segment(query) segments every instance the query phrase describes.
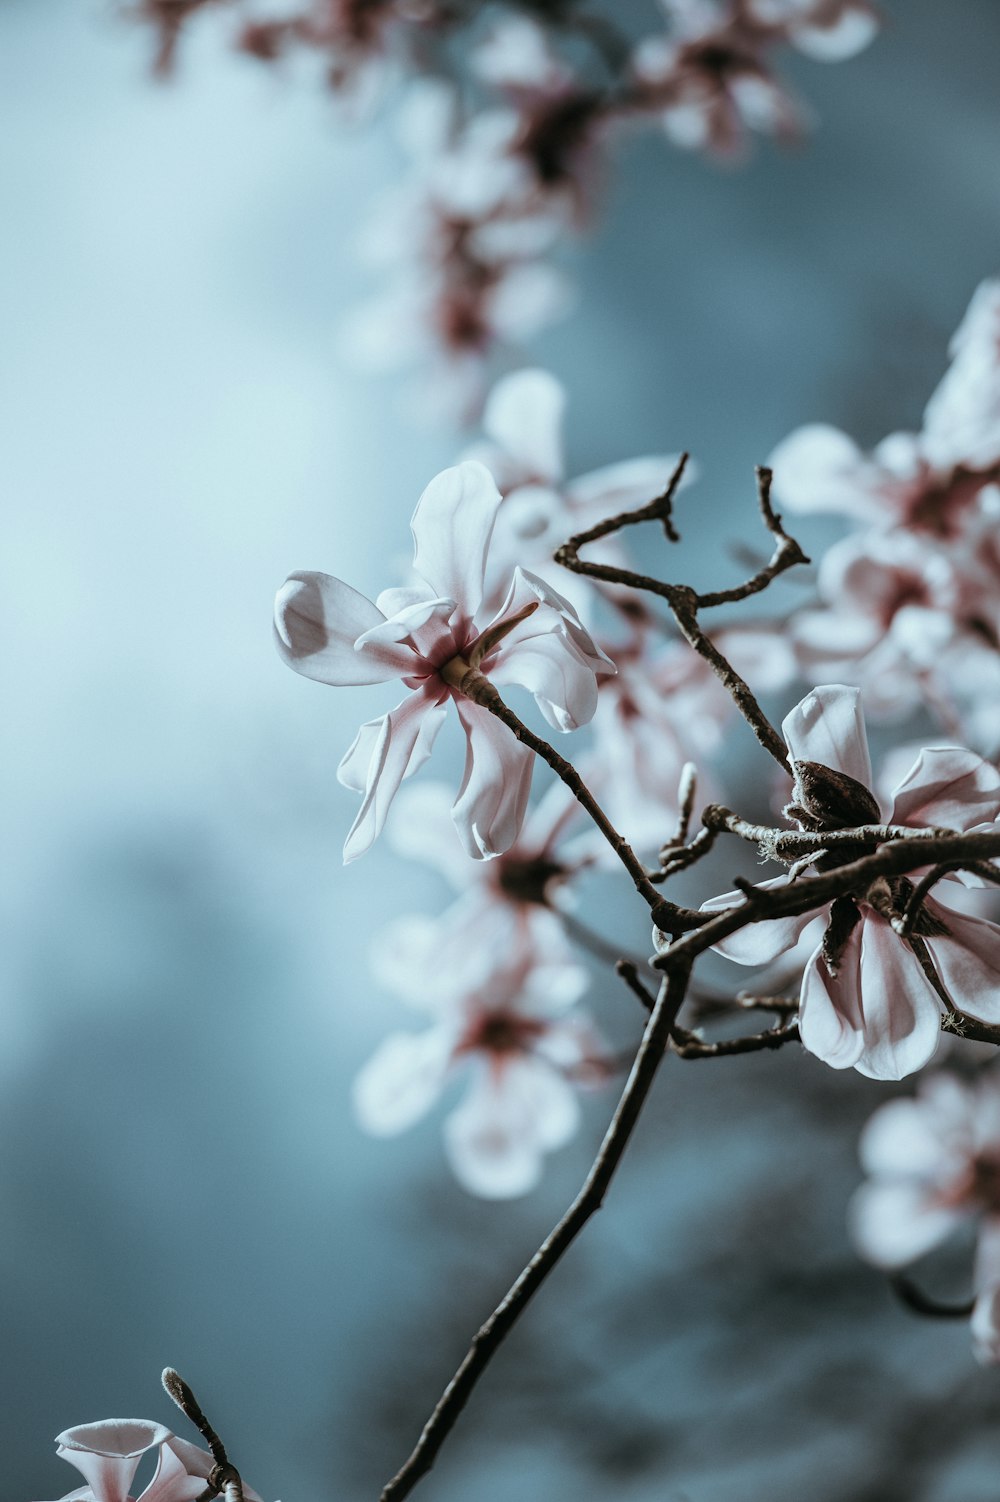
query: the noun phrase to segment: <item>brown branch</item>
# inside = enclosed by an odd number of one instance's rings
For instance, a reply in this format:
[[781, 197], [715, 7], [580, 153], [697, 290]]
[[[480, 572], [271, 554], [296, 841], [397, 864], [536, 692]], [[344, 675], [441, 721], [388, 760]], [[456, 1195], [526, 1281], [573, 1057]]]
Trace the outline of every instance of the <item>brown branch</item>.
[[242, 1482], [238, 1471], [228, 1460], [226, 1448], [204, 1414], [191, 1389], [175, 1369], [167, 1367], [160, 1377], [167, 1393], [206, 1441], [215, 1463], [209, 1475], [207, 1487], [195, 1498], [195, 1502], [209, 1502], [224, 1492], [227, 1502], [244, 1502]]
[[1000, 884], [1000, 869], [981, 862], [967, 863], [946, 862], [935, 865], [915, 885], [902, 916], [893, 925], [899, 935], [904, 938], [910, 935], [925, 900], [934, 886], [947, 875], [962, 869], [974, 872], [983, 880], [992, 884]]
[[639, 975], [637, 966], [632, 962], [626, 959], [620, 959], [616, 965], [616, 972], [637, 998], [647, 1012], [652, 1012], [655, 1002], [655, 994], [644, 984]]
[[611, 1123], [586, 1180], [575, 1200], [473, 1339], [468, 1352], [436, 1406], [408, 1460], [383, 1490], [380, 1502], [401, 1502], [432, 1465], [479, 1379], [525, 1307], [591, 1217], [600, 1208], [633, 1131], [666, 1048], [687, 985], [689, 970], [680, 964], [662, 982], [630, 1074]]
[[912, 826], [881, 824], [858, 825], [842, 829], [816, 831], [782, 830], [750, 822], [721, 805], [707, 805], [702, 814], [703, 828], [714, 833], [729, 832], [752, 844], [773, 859], [790, 864], [810, 855], [817, 858], [834, 848], [869, 847], [897, 840], [912, 839], [926, 839], [955, 834], [956, 831], [938, 827], [916, 828]]
[[702, 629], [697, 618], [701, 609], [742, 600], [767, 588], [779, 575], [795, 565], [810, 562], [797, 542], [788, 536], [770, 502], [771, 472], [758, 467], [758, 498], [763, 522], [776, 541], [771, 560], [740, 585], [724, 590], [700, 594], [687, 586], [671, 584], [626, 568], [580, 560], [579, 551], [584, 546], [630, 526], [650, 520], [661, 519], [670, 538], [677, 539], [672, 524], [672, 503], [688, 457], [684, 454], [663, 494], [644, 506], [608, 519], [571, 537], [554, 554], [555, 561], [575, 573], [601, 581], [653, 593], [666, 600], [685, 639], [717, 674], [762, 746], [787, 772], [790, 768], [785, 742], [768, 720], [751, 689]]
[[676, 1026], [671, 1033], [672, 1050], [680, 1057], [686, 1059], [701, 1059], [725, 1057], [778, 1049], [788, 1042], [799, 1041], [798, 1017], [782, 1022], [760, 1033], [710, 1042], [703, 1039], [697, 1034]]

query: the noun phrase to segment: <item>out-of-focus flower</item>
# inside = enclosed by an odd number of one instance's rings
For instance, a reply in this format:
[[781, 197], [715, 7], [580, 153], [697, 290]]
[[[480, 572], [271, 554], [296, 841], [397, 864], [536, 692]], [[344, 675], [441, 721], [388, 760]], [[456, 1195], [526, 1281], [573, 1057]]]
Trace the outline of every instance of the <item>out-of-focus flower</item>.
[[486, 558], [500, 496], [486, 469], [471, 460], [436, 477], [423, 492], [413, 517], [415, 587], [387, 589], [374, 603], [338, 579], [322, 573], [293, 573], [278, 593], [275, 609], [276, 644], [284, 660], [299, 673], [329, 685], [371, 684], [401, 679], [411, 692], [393, 711], [365, 724], [339, 766], [340, 782], [364, 795], [362, 805], [345, 845], [345, 861], [363, 854], [378, 835], [400, 782], [426, 761], [452, 699], [467, 738], [467, 765], [452, 815], [468, 852], [479, 859], [509, 848], [521, 827], [529, 793], [534, 756], [487, 710], [463, 693], [461, 681], [473, 669], [499, 686], [516, 683], [530, 692], [551, 726], [565, 732], [588, 722], [597, 708], [597, 677], [615, 668], [584, 629], [571, 605], [534, 575], [517, 568], [502, 606], [485, 627], [475, 624], [482, 602]]
[[678, 788], [685, 763], [699, 764], [719, 749], [725, 724], [732, 717], [732, 701], [707, 663], [684, 643], [670, 642], [651, 647], [647, 634], [638, 633], [632, 648], [615, 653], [618, 676], [604, 688], [593, 724], [593, 744], [580, 759], [581, 772], [615, 826], [638, 852], [653, 853], [674, 835], [678, 812]]
[[[835, 899], [827, 910], [824, 938], [805, 967], [800, 994], [800, 1029], [803, 1046], [835, 1068], [854, 1067], [873, 1078], [898, 1079], [922, 1067], [934, 1053], [940, 1034], [942, 1000], [910, 944], [892, 929], [914, 887], [906, 877], [889, 882], [876, 881], [868, 891]], [[787, 716], [782, 727], [795, 775], [795, 801], [788, 810], [801, 827], [814, 830], [850, 827], [876, 822], [967, 831], [993, 825], [1000, 814], [1000, 773], [981, 758], [956, 746], [924, 749], [895, 791], [892, 806], [885, 818], [871, 790], [872, 772], [857, 689], [828, 684], [813, 690]], [[956, 1007], [983, 1021], [1000, 1022], [1000, 926], [947, 907], [945, 896], [925, 899], [913, 931], [932, 960], [938, 984]], [[768, 964], [793, 946], [815, 915], [808, 913], [750, 924], [718, 945], [718, 951], [742, 965]], [[703, 904], [703, 910], [718, 912], [739, 902], [739, 893], [730, 893]], [[784, 876], [762, 885], [772, 888], [787, 884]]]
[[566, 843], [566, 834], [580, 818], [580, 806], [564, 784], [556, 780], [528, 813], [517, 839], [493, 860], [471, 865], [455, 834], [450, 813], [451, 796], [445, 784], [428, 782], [401, 790], [389, 836], [394, 850], [406, 858], [435, 867], [459, 895], [439, 920], [443, 929], [452, 935], [463, 934], [473, 943], [502, 952], [529, 939], [550, 957], [569, 957], [558, 912], [570, 900], [565, 886], [575, 874], [591, 863], [590, 841]]
[[[113, 1419], [74, 1427], [56, 1436], [57, 1453], [72, 1464], [84, 1477], [87, 1485], [68, 1494], [61, 1502], [131, 1502], [129, 1490], [139, 1464], [149, 1451], [157, 1451], [157, 1470], [137, 1502], [193, 1502], [205, 1489], [215, 1463], [211, 1454], [175, 1436], [166, 1427], [145, 1420]], [[262, 1502], [257, 1493], [244, 1483], [243, 1489], [247, 1502]]]
[[820, 607], [800, 613], [792, 630], [805, 675], [831, 673], [863, 684], [872, 713], [898, 717], [925, 703], [947, 724], [959, 724], [962, 736], [991, 754], [1000, 747], [1000, 712], [984, 687], [1000, 680], [1000, 280], [981, 284], [951, 345], [952, 364], [927, 406], [919, 434], [894, 433], [866, 455], [844, 434], [826, 425], [813, 424], [793, 432], [771, 455], [775, 495], [781, 504], [799, 512], [837, 511], [868, 525], [828, 551], [819, 572]]
[[445, 1147], [455, 1175], [468, 1191], [492, 1199], [526, 1194], [539, 1180], [544, 1154], [564, 1145], [576, 1130], [580, 1112], [575, 1088], [604, 1082], [611, 1070], [606, 1048], [588, 1020], [573, 1008], [588, 985], [583, 968], [540, 952], [526, 934], [499, 953], [489, 944], [470, 943], [466, 930], [448, 935], [440, 921], [410, 918], [395, 925], [380, 947], [376, 973], [391, 988], [434, 1019], [430, 1028], [419, 1034], [399, 1032], [386, 1039], [355, 1081], [354, 1102], [361, 1124], [375, 1135], [392, 1135], [407, 1129], [427, 1113], [454, 1074], [468, 1078], [466, 1093], [444, 1122]]
[[[487, 592], [496, 596], [505, 575], [517, 564], [527, 566], [558, 588], [587, 616], [596, 593], [592, 581], [582, 581], [554, 563], [553, 552], [571, 535], [620, 512], [643, 505], [663, 491], [678, 463], [678, 455], [652, 455], [605, 466], [573, 480], [567, 480], [562, 437], [567, 395], [561, 383], [547, 371], [532, 368], [518, 371], [497, 381], [485, 405], [482, 422], [485, 440], [468, 451], [491, 471], [504, 499], [498, 515], [491, 553], [493, 588]], [[593, 547], [587, 555], [599, 561], [623, 564], [628, 560], [620, 541], [615, 537]], [[681, 483], [686, 484], [696, 475], [692, 465]]]
[[899, 1269], [935, 1248], [961, 1226], [977, 1220], [979, 1233], [974, 1272], [975, 1304], [971, 1320], [974, 1351], [982, 1363], [1000, 1362], [1000, 1083], [994, 1070], [969, 1083], [944, 1073], [922, 1081], [915, 1099], [897, 1099], [879, 1108], [867, 1125], [860, 1141], [861, 1161], [869, 1179], [857, 1192], [850, 1208], [853, 1235], [862, 1257], [887, 1270]]

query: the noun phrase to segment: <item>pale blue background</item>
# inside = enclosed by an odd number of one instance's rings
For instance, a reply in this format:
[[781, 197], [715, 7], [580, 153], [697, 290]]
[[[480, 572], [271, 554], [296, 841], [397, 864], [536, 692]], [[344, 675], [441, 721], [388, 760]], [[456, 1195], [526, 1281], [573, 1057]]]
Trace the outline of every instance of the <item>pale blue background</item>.
[[[348, 1081], [399, 1010], [366, 979], [368, 938], [388, 915], [445, 895], [378, 854], [344, 872], [338, 851], [353, 808], [333, 769], [356, 724], [382, 707], [379, 690], [328, 693], [283, 670], [269, 645], [270, 596], [291, 567], [323, 567], [375, 592], [422, 484], [456, 454], [457, 435], [413, 427], [391, 388], [357, 379], [339, 357], [340, 320], [367, 285], [351, 249], [374, 187], [394, 180], [399, 163], [383, 136], [345, 134], [319, 91], [229, 56], [219, 23], [204, 23], [175, 84], [157, 88], [145, 72], [150, 39], [97, 0], [0, 0], [0, 474], [3, 491], [3, 986], [0, 1010], [0, 1339], [6, 1375], [0, 1430], [5, 1499], [57, 1497], [76, 1483], [50, 1445], [62, 1426], [120, 1412], [167, 1418], [157, 1372], [170, 1360], [194, 1382], [246, 1474], [270, 1502], [357, 1502], [378, 1495], [478, 1323], [569, 1197], [595, 1145], [611, 1099], [593, 1101], [586, 1131], [523, 1204], [472, 1202], [447, 1177], [435, 1123], [392, 1145], [361, 1138], [347, 1108]], [[914, 1322], [851, 1256], [842, 1224], [859, 1126], [882, 1092], [793, 1055], [668, 1069], [611, 1201], [496, 1364], [422, 1496], [440, 1501], [574, 1498], [653, 1502], [953, 1502], [995, 1498], [997, 1377], [972, 1366], [966, 1329]], [[569, 257], [582, 286], [580, 311], [526, 353], [569, 379], [572, 468], [687, 445], [706, 477], [685, 505], [710, 523], [683, 556], [690, 573], [733, 576], [720, 539], [752, 534], [750, 469], [798, 421], [827, 417], [868, 441], [917, 419], [970, 293], [1000, 262], [996, 73], [1000, 12], [993, 0], [896, 0], [878, 45], [845, 67], [791, 64], [822, 125], [806, 147], [727, 172], [668, 152], [652, 137], [627, 149], [603, 227]], [[627, 1041], [638, 1020], [606, 986], [594, 1008]], [[643, 945], [643, 922], [622, 902], [622, 932]]]

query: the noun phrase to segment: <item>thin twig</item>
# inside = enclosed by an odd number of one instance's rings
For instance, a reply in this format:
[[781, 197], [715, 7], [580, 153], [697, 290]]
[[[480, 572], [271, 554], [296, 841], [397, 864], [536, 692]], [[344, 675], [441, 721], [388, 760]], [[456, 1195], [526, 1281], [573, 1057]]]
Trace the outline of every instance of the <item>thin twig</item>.
[[401, 1502], [433, 1464], [478, 1380], [524, 1308], [591, 1217], [599, 1209], [633, 1131], [666, 1048], [687, 984], [689, 970], [680, 966], [662, 982], [630, 1074], [611, 1123], [586, 1180], [572, 1204], [474, 1338], [465, 1357], [431, 1415], [410, 1457], [381, 1493], [381, 1502]]
[[652, 1012], [655, 1002], [655, 994], [644, 984], [639, 975], [637, 966], [632, 962], [626, 959], [620, 959], [616, 965], [616, 972], [637, 998], [647, 1012]]
[[799, 1041], [798, 1018], [792, 1018], [760, 1033], [709, 1042], [694, 1033], [675, 1025], [671, 1035], [672, 1049], [683, 1059], [699, 1059], [718, 1058], [778, 1049], [788, 1042]]
[[189, 1386], [175, 1369], [167, 1367], [160, 1376], [165, 1390], [206, 1441], [215, 1463], [209, 1475], [207, 1487], [195, 1498], [193, 1502], [210, 1502], [221, 1494], [225, 1494], [226, 1502], [244, 1502], [244, 1494], [240, 1474], [228, 1459], [225, 1446], [208, 1420]]
[[687, 586], [675, 585], [623, 567], [580, 560], [580, 548], [632, 525], [659, 518], [673, 538], [672, 504], [688, 455], [683, 455], [664, 494], [634, 511], [621, 513], [569, 538], [554, 554], [555, 561], [575, 573], [601, 581], [650, 592], [666, 600], [685, 639], [717, 674], [760, 743], [786, 772], [790, 770], [787, 749], [783, 739], [768, 720], [751, 689], [699, 625], [698, 614], [701, 609], [742, 600], [765, 589], [779, 575], [795, 565], [810, 562], [797, 542], [785, 533], [779, 516], [774, 512], [770, 498], [771, 472], [758, 467], [758, 499], [763, 522], [776, 541], [771, 560], [740, 585], [724, 590], [700, 594]]
[[946, 863], [936, 864], [915, 884], [902, 916], [894, 922], [893, 926], [898, 934], [904, 938], [910, 935], [925, 901], [931, 890], [941, 879], [959, 869], [973, 871], [983, 880], [995, 884], [1000, 884], [1000, 870], [985, 863]]

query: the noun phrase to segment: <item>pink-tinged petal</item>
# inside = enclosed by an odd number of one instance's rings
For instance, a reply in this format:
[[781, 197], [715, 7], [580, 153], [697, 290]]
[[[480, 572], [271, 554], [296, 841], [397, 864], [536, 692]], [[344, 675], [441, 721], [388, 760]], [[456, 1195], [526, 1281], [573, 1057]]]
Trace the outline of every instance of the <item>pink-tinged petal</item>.
[[[190, 1472], [184, 1462], [170, 1444], [165, 1444], [161, 1449], [155, 1474], [149, 1485], [141, 1494], [140, 1502], [192, 1502], [203, 1493], [206, 1487], [206, 1476], [200, 1471]], [[213, 1463], [208, 1455], [209, 1471]], [[248, 1495], [244, 1488], [244, 1496]]]
[[840, 431], [822, 423], [800, 427], [780, 443], [772, 453], [768, 462], [773, 471], [774, 496], [779, 505], [797, 512], [841, 512], [867, 521], [884, 520], [891, 509], [880, 494], [883, 477], [878, 467], [864, 457], [855, 443]]
[[884, 1080], [899, 1080], [923, 1067], [932, 1058], [941, 1040], [941, 1003], [914, 954], [881, 916], [867, 913], [859, 926], [861, 934], [860, 984], [863, 1019], [864, 1048], [854, 1067], [868, 1077]]
[[803, 975], [800, 996], [799, 1027], [802, 1046], [833, 1068], [841, 1069], [853, 1067], [861, 1056], [864, 1046], [860, 983], [861, 923], [853, 930], [844, 947], [837, 976], [832, 976], [819, 948], [808, 961]]
[[485, 404], [482, 425], [487, 435], [505, 451], [505, 456], [513, 461], [521, 474], [536, 481], [558, 482], [563, 474], [562, 427], [566, 398], [562, 385], [549, 373], [540, 369], [526, 369], [512, 374], [497, 382]]
[[933, 937], [926, 941], [939, 975], [956, 1008], [987, 1023], [1000, 1023], [1000, 927], [984, 919], [960, 913], [928, 898], [926, 905], [932, 915], [944, 922], [949, 931], [949, 937]]
[[438, 666], [459, 650], [451, 623], [457, 609], [456, 601], [444, 598], [424, 599], [407, 604], [392, 617], [383, 621], [359, 637], [355, 645], [359, 655], [391, 653], [402, 647], [407, 650], [408, 664], [402, 676], [409, 676], [419, 672], [423, 664], [415, 660], [414, 653]]
[[462, 844], [474, 859], [488, 858], [508, 850], [519, 834], [527, 807], [535, 754], [523, 746], [506, 726], [486, 710], [468, 700], [456, 699], [456, 706], [467, 737], [466, 763], [462, 782], [452, 813]]
[[540, 1180], [543, 1153], [563, 1146], [576, 1131], [580, 1109], [574, 1091], [562, 1077], [541, 1060], [525, 1057], [508, 1059], [498, 1068], [483, 1067], [465, 1099], [445, 1122], [445, 1145], [454, 1174], [465, 1189], [481, 1197], [497, 1199], [514, 1198], [529, 1192]]
[[934, 747], [921, 750], [914, 765], [895, 791], [891, 823], [916, 826], [940, 826], [965, 831], [978, 824], [991, 823], [1000, 815], [1000, 772], [976, 753], [956, 747]]
[[170, 1431], [161, 1425], [139, 1420], [119, 1419], [76, 1426], [56, 1436], [57, 1453], [77, 1468], [88, 1482], [96, 1502], [127, 1502], [130, 1485], [142, 1456], [149, 1450], [163, 1444], [170, 1436]]
[[[179, 1461], [183, 1469], [190, 1477], [199, 1479], [202, 1490], [215, 1464], [213, 1457], [206, 1451], [172, 1434], [161, 1453], [161, 1466], [166, 1452], [171, 1452]], [[142, 1495], [138, 1502], [174, 1502], [174, 1492], [170, 1493], [162, 1498], [154, 1498], [150, 1487]], [[243, 1480], [242, 1486], [245, 1502], [261, 1502], [260, 1495]], [[177, 1493], [178, 1499], [187, 1498], [187, 1490]]]
[[432, 480], [420, 497], [411, 525], [415, 546], [414, 567], [436, 595], [457, 601], [462, 615], [471, 620], [482, 602], [485, 561], [501, 497], [493, 479], [482, 463], [466, 461], [456, 467], [444, 471]]
[[499, 686], [518, 685], [532, 694], [546, 720], [555, 730], [569, 733], [592, 720], [598, 704], [598, 684], [593, 668], [579, 654], [570, 640], [560, 635], [550, 634], [519, 643], [500, 656], [489, 672], [490, 679]]
[[598, 676], [613, 675], [616, 671], [615, 665], [597, 644], [582, 623], [573, 605], [545, 581], [528, 570], [518, 567], [515, 571], [506, 599], [491, 624], [495, 625], [531, 606], [536, 607], [504, 637], [498, 649], [484, 660], [483, 671], [492, 673], [494, 665], [501, 663], [523, 644], [556, 634], [569, 642], [583, 662]]
[[274, 618], [276, 646], [284, 661], [298, 673], [331, 686], [361, 685], [387, 681], [414, 671], [412, 651], [392, 645], [360, 655], [354, 650], [357, 637], [384, 622], [382, 613], [371, 601], [341, 581], [327, 574], [306, 572], [290, 575], [276, 596]]
[[790, 32], [790, 39], [797, 49], [814, 60], [825, 62], [839, 62], [853, 57], [868, 47], [878, 33], [879, 25], [877, 18], [871, 11], [860, 7], [846, 7], [830, 25], [822, 26], [813, 25], [793, 28]]
[[878, 1181], [861, 1186], [851, 1203], [849, 1220], [852, 1237], [862, 1257], [878, 1266], [889, 1269], [904, 1266], [937, 1246], [962, 1224], [965, 1217], [959, 1212], [936, 1201], [923, 1185], [904, 1181]]
[[[738, 964], [750, 966], [768, 964], [793, 947], [814, 915], [808, 913], [749, 924], [713, 946], [716, 951]], [[701, 904], [700, 911], [716, 913], [741, 905], [744, 901], [743, 894], [733, 891], [711, 899]], [[787, 885], [788, 877], [783, 875], [757, 884], [763, 892], [782, 888]]]
[[817, 686], [801, 700], [782, 722], [782, 731], [792, 760], [816, 762], [853, 778], [867, 788], [871, 787], [872, 773], [859, 688], [834, 684]]
[[452, 1061], [455, 1037], [449, 1029], [435, 1027], [420, 1035], [397, 1033], [387, 1037], [355, 1079], [352, 1092], [355, 1114], [364, 1130], [375, 1136], [390, 1136], [407, 1130], [425, 1115], [439, 1097]]
[[363, 802], [344, 846], [344, 862], [348, 863], [366, 852], [381, 831], [393, 798], [403, 778], [413, 773], [426, 760], [445, 715], [447, 695], [441, 685], [415, 690], [390, 713], [363, 726], [337, 771], [342, 784], [363, 792]]

